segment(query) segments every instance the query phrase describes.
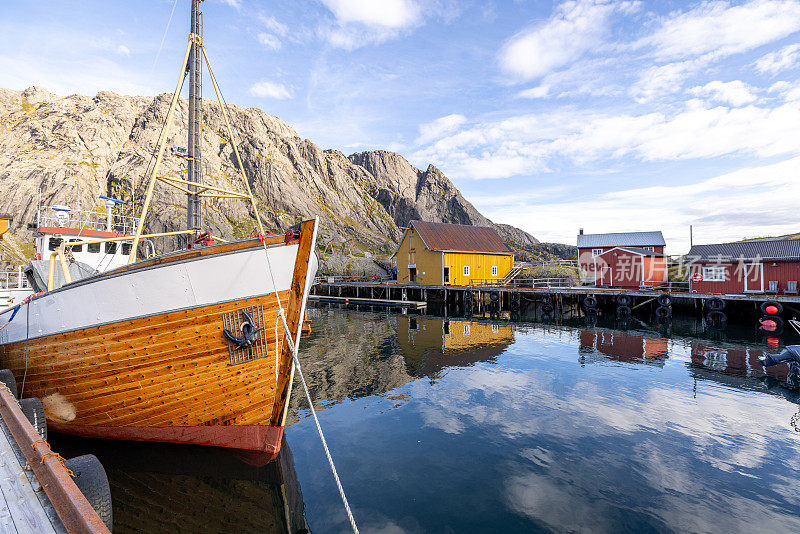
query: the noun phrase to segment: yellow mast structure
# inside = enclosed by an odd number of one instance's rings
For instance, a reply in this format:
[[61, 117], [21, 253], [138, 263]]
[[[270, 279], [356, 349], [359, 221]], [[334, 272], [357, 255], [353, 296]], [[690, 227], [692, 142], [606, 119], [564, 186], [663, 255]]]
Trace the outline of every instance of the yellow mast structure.
[[[139, 224], [132, 245], [129, 263], [133, 263], [136, 259], [139, 242], [143, 236], [143, 231], [156, 183], [160, 181], [185, 193], [189, 198], [189, 219], [198, 220], [197, 198], [233, 198], [251, 201], [260, 233], [264, 235], [264, 230], [250, 185], [245, 175], [243, 166], [226, 108], [201, 37], [199, 33], [199, 5], [202, 0], [192, 0], [192, 28], [190, 32], [186, 49], [179, 73], [177, 85], [172, 97], [164, 126], [159, 140], [156, 160], [149, 179]], [[194, 84], [199, 83], [198, 69], [200, 62], [196, 60], [190, 62], [190, 58], [199, 58], [199, 53], [204, 58], [220, 107], [246, 193], [242, 193], [189, 180], [163, 176], [158, 174], [163, 159], [170, 127], [186, 74], [186, 66], [189, 61], [190, 75], [190, 83]], [[190, 124], [190, 128], [198, 128], [202, 120], [199, 104], [193, 114], [194, 124]], [[195, 129], [189, 143], [197, 150], [200, 142], [199, 129]], [[179, 233], [199, 234], [199, 228], [191, 220], [187, 220], [187, 226], [195, 226]], [[193, 85], [190, 97], [196, 98], [196, 104], [200, 102], [200, 88]], [[199, 165], [195, 174], [199, 175]]]

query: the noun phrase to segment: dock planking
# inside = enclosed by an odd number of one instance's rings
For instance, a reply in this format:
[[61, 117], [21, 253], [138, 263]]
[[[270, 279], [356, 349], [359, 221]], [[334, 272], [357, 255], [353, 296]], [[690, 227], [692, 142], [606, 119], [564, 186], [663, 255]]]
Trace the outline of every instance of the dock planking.
[[0, 493], [2, 497], [0, 501], [0, 531], [7, 533], [62, 533], [66, 532], [57, 517], [51, 517], [52, 510], [49, 514], [34, 487], [35, 479], [30, 479], [24, 470], [24, 463], [21, 463], [15, 451], [8, 431], [4, 423], [0, 423], [4, 430], [0, 434]]

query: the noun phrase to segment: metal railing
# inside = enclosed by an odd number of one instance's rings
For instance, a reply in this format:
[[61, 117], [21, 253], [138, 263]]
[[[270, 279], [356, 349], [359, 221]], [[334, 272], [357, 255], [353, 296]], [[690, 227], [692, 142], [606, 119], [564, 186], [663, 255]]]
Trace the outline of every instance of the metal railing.
[[510, 280], [486, 279], [470, 279], [470, 287], [491, 287], [514, 288], [566, 288], [575, 287], [578, 283], [577, 279], [569, 278], [545, 278], [523, 279], [518, 278]]
[[76, 210], [51, 212], [42, 210], [38, 213], [37, 220], [38, 227], [59, 227], [81, 229], [88, 229], [129, 234], [135, 234], [139, 219], [135, 217], [113, 214], [112, 223], [109, 229], [106, 214], [94, 211]]
[[653, 290], [670, 292], [690, 292], [690, 286], [689, 282], [665, 281], [652, 281], [646, 280], [640, 282], [640, 289], [647, 290]]
[[23, 272], [21, 266], [15, 271], [0, 272], [0, 290], [21, 289], [26, 289], [30, 287], [28, 281]]
[[330, 284], [353, 283], [378, 283], [395, 282], [387, 277], [377, 274], [373, 275], [351, 276], [317, 276], [314, 281], [314, 284]]

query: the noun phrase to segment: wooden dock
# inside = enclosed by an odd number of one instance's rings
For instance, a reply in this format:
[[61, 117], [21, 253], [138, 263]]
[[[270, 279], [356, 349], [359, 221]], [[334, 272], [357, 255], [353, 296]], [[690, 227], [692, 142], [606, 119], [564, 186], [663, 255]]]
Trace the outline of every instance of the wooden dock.
[[109, 530], [73, 480], [73, 474], [63, 464], [63, 458], [51, 450], [49, 444], [42, 438], [23, 412], [12, 393], [4, 384], [0, 383], [0, 426], [2, 430], [0, 434], [0, 531], [11, 533], [77, 533], [110, 534]]
[[[784, 319], [777, 318], [781, 325], [786, 318], [800, 317], [800, 295], [758, 293], [736, 294], [698, 293], [688, 291], [682, 284], [672, 284], [662, 287], [631, 289], [560, 285], [541, 287], [536, 282], [527, 284], [520, 280], [500, 281], [466, 286], [401, 284], [391, 281], [366, 280], [348, 281], [320, 277], [311, 291], [317, 301], [340, 302], [352, 304], [375, 305], [381, 303], [410, 303], [405, 308], [426, 310], [415, 303], [424, 303], [428, 306], [434, 305], [460, 313], [498, 313], [505, 310], [514, 313], [533, 310], [534, 315], [557, 314], [561, 315], [608, 314], [620, 316], [649, 315], [668, 320], [674, 314], [712, 320], [715, 324], [726, 323], [730, 319], [759, 326], [761, 320], [775, 316], [766, 317], [762, 310], [767, 302], [780, 303]], [[662, 307], [665, 293], [669, 302]]]
[[372, 298], [344, 297], [319, 295], [309, 295], [309, 301], [327, 302], [345, 304], [372, 305], [377, 306], [395, 307], [417, 309], [423, 309], [427, 307], [427, 302], [423, 301], [395, 300], [390, 299]]

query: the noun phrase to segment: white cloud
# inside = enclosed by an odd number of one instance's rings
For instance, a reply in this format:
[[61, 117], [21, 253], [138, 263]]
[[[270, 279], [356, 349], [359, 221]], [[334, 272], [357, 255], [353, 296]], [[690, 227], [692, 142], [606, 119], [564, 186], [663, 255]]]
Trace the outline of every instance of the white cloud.
[[320, 34], [333, 46], [349, 50], [372, 44], [378, 44], [397, 37], [404, 31], [422, 22], [421, 8], [414, 0], [386, 0], [379, 2], [371, 0], [321, 0], [335, 16], [334, 25], [320, 28]]
[[726, 1], [712, 1], [704, 1], [700, 6], [675, 16], [671, 15], [652, 35], [639, 43], [653, 45], [656, 58], [663, 60], [678, 60], [706, 54], [722, 57], [750, 50], [788, 36], [800, 30], [800, 3], [795, 0], [753, 0], [742, 5], [732, 5]]
[[[757, 236], [782, 235], [797, 231], [797, 212], [794, 200], [800, 193], [800, 183], [795, 179], [800, 171], [800, 156], [776, 164], [748, 167], [686, 185], [662, 185], [610, 192], [580, 199], [581, 191], [566, 192], [557, 203], [536, 196], [530, 200], [523, 195], [488, 196], [472, 198], [473, 203], [488, 217], [521, 227], [543, 240], [573, 243], [576, 229], [580, 227], [591, 228], [591, 232], [631, 231], [632, 221], [654, 221], [658, 228], [663, 230], [672, 255], [688, 252], [688, 225], [694, 224], [694, 243], [715, 243]], [[563, 220], [573, 221], [572, 227], [564, 227]], [[645, 223], [643, 229], [648, 229], [651, 224]]]
[[684, 81], [696, 72], [700, 66], [706, 63], [698, 60], [686, 60], [688, 61], [674, 62], [659, 66], [650, 66], [640, 74], [638, 81], [631, 87], [630, 94], [640, 103], [646, 102], [662, 95], [678, 92], [682, 88]]
[[220, 0], [224, 3], [238, 10], [239, 9], [241, 8], [241, 4], [240, 0]]
[[768, 72], [772, 74], [776, 74], [780, 71], [795, 67], [800, 63], [800, 44], [793, 44], [784, 47], [777, 51], [767, 54], [758, 60], [755, 64], [757, 70], [762, 73]]
[[288, 99], [292, 96], [289, 90], [284, 85], [268, 81], [260, 81], [251, 86], [248, 92], [251, 96], [262, 98], [284, 99]]
[[270, 32], [279, 36], [285, 36], [288, 32], [288, 27], [271, 16], [268, 17], [262, 14], [258, 18], [263, 24], [266, 30]]
[[452, 133], [467, 121], [465, 116], [458, 114], [452, 114], [437, 119], [429, 123], [423, 124], [419, 126], [419, 131], [420, 135], [416, 140], [416, 144], [420, 145], [428, 143], [445, 135]]
[[[417, 162], [433, 161], [454, 178], [504, 178], [547, 171], [551, 163], [566, 158], [577, 165], [586, 166], [589, 162], [640, 161], [644, 162], [711, 158], [726, 155], [769, 157], [800, 153], [800, 138], [795, 133], [800, 120], [800, 109], [792, 98], [798, 93], [783, 89], [784, 102], [771, 107], [751, 104], [740, 108], [715, 105], [696, 99], [690, 100], [670, 113], [652, 112], [639, 115], [583, 112], [567, 109], [546, 113], [515, 116], [503, 120], [480, 122], [441, 136], [411, 156]], [[712, 82], [709, 89], [716, 97], [742, 102], [748, 98], [743, 92], [734, 91], [737, 84], [716, 86]]]
[[331, 10], [341, 24], [357, 23], [369, 26], [378, 26], [388, 28], [402, 28], [416, 23], [420, 16], [420, 8], [413, 0], [384, 0], [380, 1], [370, 0], [321, 0]]
[[117, 53], [121, 55], [128, 56], [130, 56], [130, 52], [131, 53], [129, 48], [123, 45], [119, 45], [117, 48]]
[[739, 80], [729, 82], [713, 81], [703, 86], [698, 86], [689, 90], [689, 93], [699, 97], [705, 97], [722, 103], [731, 105], [736, 107], [751, 103], [757, 100], [757, 96], [752, 92], [754, 88]]
[[261, 32], [257, 36], [259, 43], [273, 50], [277, 50], [281, 48], [281, 43], [279, 39], [275, 35]]
[[548, 96], [550, 88], [546, 85], [541, 85], [536, 87], [535, 87], [519, 92], [517, 96], [523, 98], [528, 98], [532, 99], [543, 98]]
[[614, 5], [604, 1], [579, 0], [562, 3], [545, 23], [533, 26], [517, 34], [508, 41], [500, 53], [500, 63], [503, 70], [522, 80], [537, 78], [555, 70], [577, 59], [590, 49], [600, 44], [608, 29], [609, 16], [615, 9]]

